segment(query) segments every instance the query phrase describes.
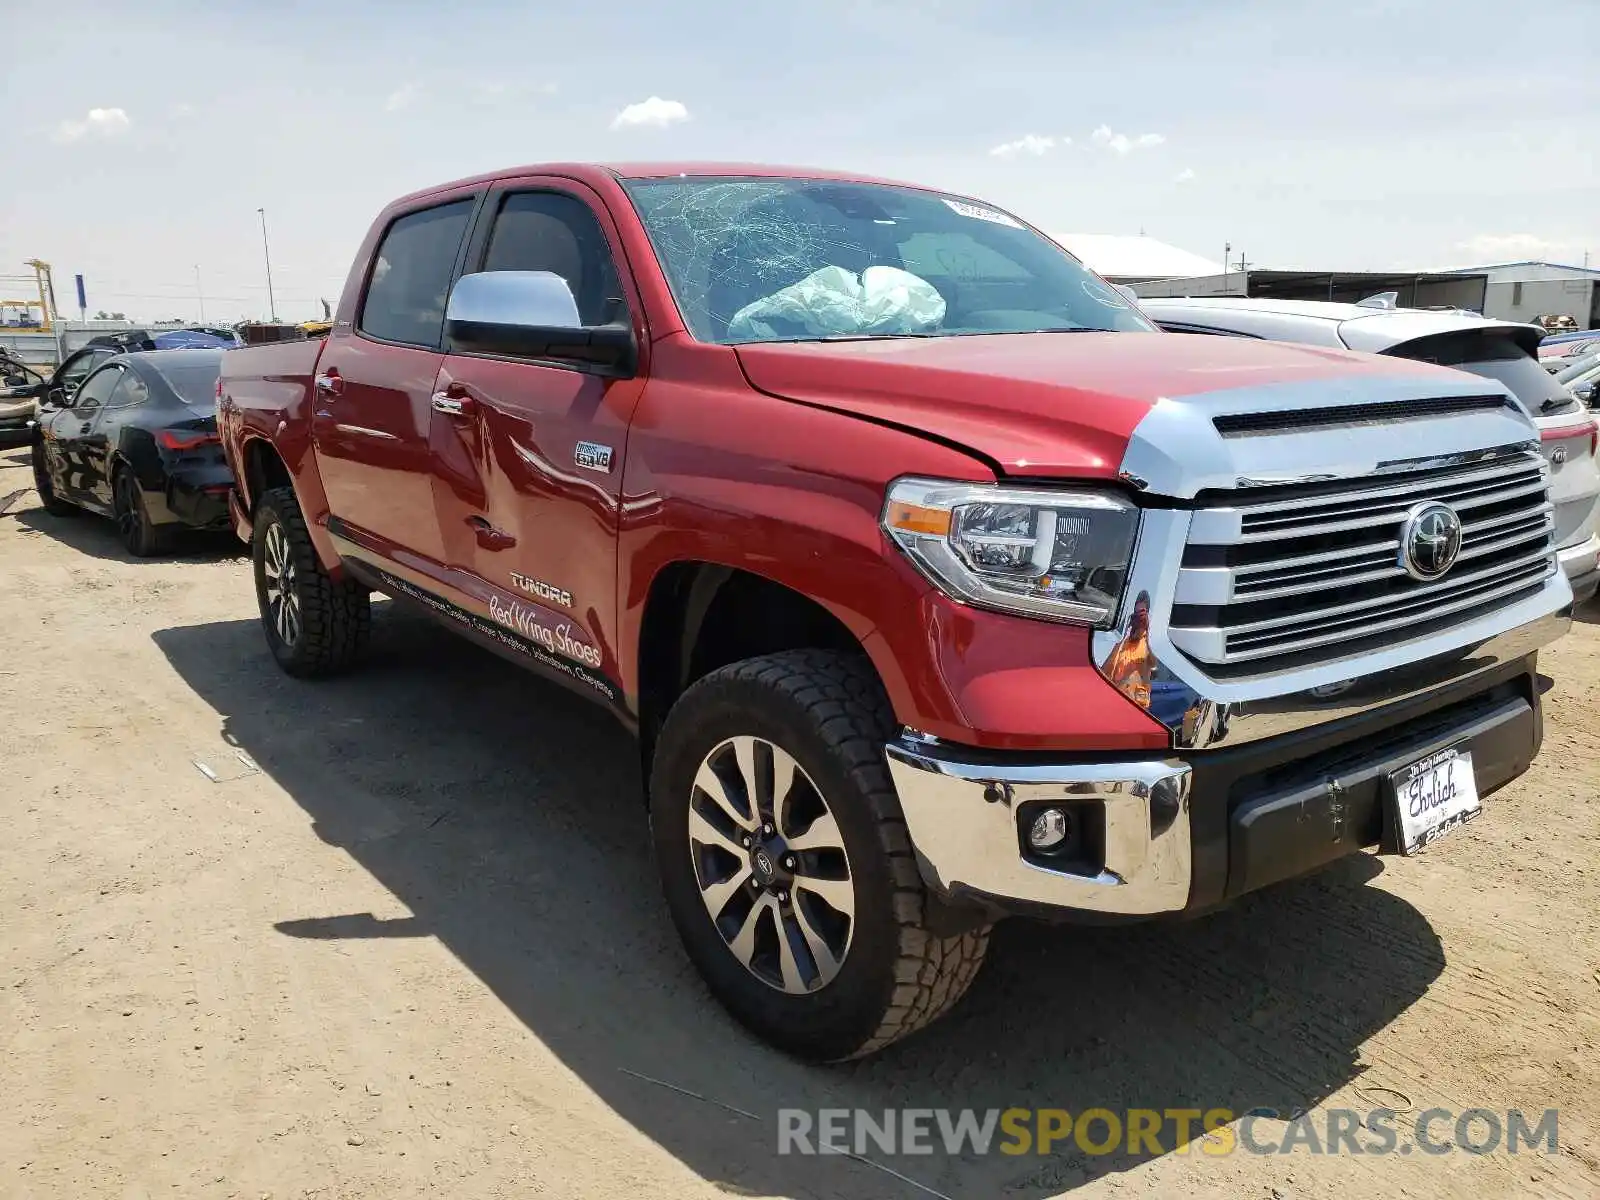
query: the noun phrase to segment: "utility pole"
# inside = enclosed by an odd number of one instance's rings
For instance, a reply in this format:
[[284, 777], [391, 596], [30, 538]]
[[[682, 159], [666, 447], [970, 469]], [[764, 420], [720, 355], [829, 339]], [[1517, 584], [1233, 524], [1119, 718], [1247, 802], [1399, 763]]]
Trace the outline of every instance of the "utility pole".
[[1231, 242], [1225, 242], [1225, 247], [1223, 264], [1224, 268], [1222, 284], [1223, 291], [1223, 295], [1228, 295], [1229, 262], [1231, 254]]
[[195, 264], [194, 268], [196, 279], [197, 295], [199, 303], [199, 313], [200, 321], [204, 324], [205, 318], [203, 290], [201, 279], [201, 274], [199, 265]]
[[274, 324], [278, 321], [273, 293], [270, 263], [270, 252], [268, 244], [267, 231], [264, 208], [258, 208], [258, 213], [261, 218], [261, 224], [263, 239], [263, 246], [269, 297], [269, 306], [270, 318]]

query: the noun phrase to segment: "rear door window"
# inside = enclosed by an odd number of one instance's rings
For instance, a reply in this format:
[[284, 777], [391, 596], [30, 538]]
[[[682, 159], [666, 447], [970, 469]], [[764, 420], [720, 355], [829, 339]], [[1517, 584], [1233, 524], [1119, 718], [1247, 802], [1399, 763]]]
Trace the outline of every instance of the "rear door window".
[[405, 215], [394, 221], [379, 244], [359, 322], [359, 329], [377, 339], [428, 348], [439, 347], [449, 286], [475, 201], [468, 199]]
[[1533, 416], [1546, 416], [1575, 405], [1572, 396], [1534, 357], [1506, 336], [1468, 332], [1433, 336], [1401, 344], [1385, 352], [1390, 355], [1451, 367], [1503, 383]]
[[132, 369], [124, 369], [121, 373], [122, 378], [106, 403], [107, 408], [120, 408], [131, 407], [142, 404], [149, 398], [149, 388], [145, 381]]

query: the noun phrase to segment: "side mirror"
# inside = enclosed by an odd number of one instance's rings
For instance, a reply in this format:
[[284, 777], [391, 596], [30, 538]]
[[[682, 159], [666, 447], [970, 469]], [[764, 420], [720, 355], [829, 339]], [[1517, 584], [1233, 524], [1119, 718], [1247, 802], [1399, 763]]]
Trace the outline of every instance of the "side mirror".
[[56, 387], [45, 390], [42, 396], [42, 404], [46, 407], [52, 407], [57, 408], [66, 406], [68, 402], [68, 395], [64, 388]]
[[637, 344], [630, 323], [584, 326], [568, 283], [560, 275], [539, 271], [490, 271], [461, 276], [451, 291], [446, 310], [446, 329], [453, 346], [464, 350], [536, 358], [573, 360], [608, 367], [622, 374], [631, 374], [637, 364]]

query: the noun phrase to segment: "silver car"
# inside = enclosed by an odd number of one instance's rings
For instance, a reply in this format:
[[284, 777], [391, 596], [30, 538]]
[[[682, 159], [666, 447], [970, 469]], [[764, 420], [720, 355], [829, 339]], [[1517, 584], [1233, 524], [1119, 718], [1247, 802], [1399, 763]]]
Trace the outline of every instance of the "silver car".
[[1539, 429], [1543, 453], [1551, 467], [1551, 498], [1555, 508], [1555, 536], [1559, 560], [1579, 603], [1594, 595], [1600, 584], [1600, 528], [1596, 502], [1600, 502], [1600, 469], [1596, 460], [1597, 421], [1571, 393], [1540, 366], [1536, 351], [1545, 331], [1533, 326], [1453, 313], [1365, 307], [1351, 304], [1254, 298], [1143, 298], [1137, 303], [1152, 320], [1171, 332], [1244, 336], [1370, 352], [1436, 363], [1502, 382], [1529, 411]]

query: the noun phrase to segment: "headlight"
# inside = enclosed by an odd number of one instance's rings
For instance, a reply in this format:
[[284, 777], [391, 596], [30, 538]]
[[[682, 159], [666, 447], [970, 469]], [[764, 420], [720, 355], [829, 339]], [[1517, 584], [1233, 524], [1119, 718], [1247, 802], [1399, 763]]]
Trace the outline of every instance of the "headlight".
[[1132, 504], [1109, 493], [1033, 489], [905, 478], [890, 485], [882, 525], [932, 582], [954, 598], [982, 607], [1059, 621], [1105, 626], [1111, 623], [1123, 590], [1138, 524], [1138, 511]]

